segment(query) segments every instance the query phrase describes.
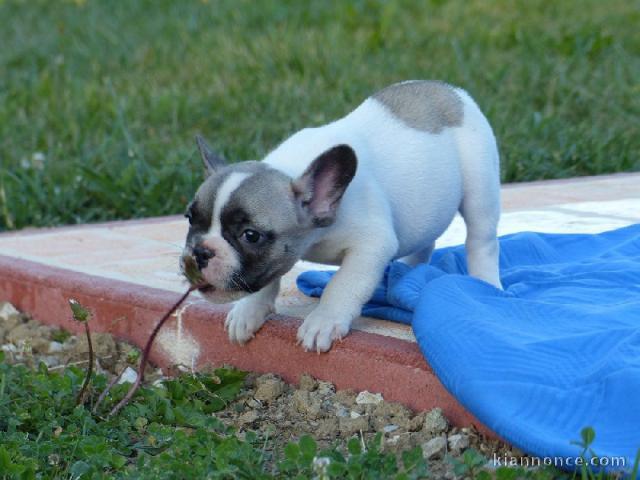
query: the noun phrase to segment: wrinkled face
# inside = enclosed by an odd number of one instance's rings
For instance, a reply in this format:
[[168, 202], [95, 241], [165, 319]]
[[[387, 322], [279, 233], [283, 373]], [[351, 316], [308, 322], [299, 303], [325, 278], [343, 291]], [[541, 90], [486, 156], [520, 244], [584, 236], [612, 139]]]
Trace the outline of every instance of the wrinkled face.
[[225, 303], [258, 291], [287, 272], [303, 256], [315, 237], [316, 229], [325, 227], [333, 223], [341, 197], [355, 174], [356, 160], [354, 151], [345, 144], [333, 147], [312, 161], [300, 178], [293, 179], [263, 163], [247, 162], [227, 166], [212, 152], [201, 138], [197, 137], [198, 145], [209, 174], [188, 206], [186, 213], [190, 226], [180, 263], [181, 269], [189, 281], [200, 286], [199, 290], [210, 300], [217, 303]]
[[209, 176], [198, 190], [187, 211], [190, 226], [182, 259], [191, 255], [208, 285], [200, 291], [213, 301], [221, 303], [231, 301], [259, 290], [275, 279], [287, 272], [301, 256], [306, 245], [305, 240], [311, 228], [297, 210], [291, 179], [285, 175], [257, 162], [248, 162], [234, 166], [226, 167]]

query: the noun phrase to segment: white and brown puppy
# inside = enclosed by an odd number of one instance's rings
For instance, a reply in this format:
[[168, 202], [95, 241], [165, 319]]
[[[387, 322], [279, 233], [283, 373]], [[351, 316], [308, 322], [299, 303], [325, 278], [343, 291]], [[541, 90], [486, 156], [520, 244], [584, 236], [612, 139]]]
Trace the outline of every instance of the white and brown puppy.
[[467, 227], [466, 251], [469, 274], [500, 287], [496, 230], [500, 212], [499, 155], [491, 127], [472, 98], [461, 89], [436, 81], [409, 81], [387, 87], [369, 98], [344, 118], [320, 127], [303, 129], [286, 140], [262, 160], [227, 165], [198, 138], [198, 145], [210, 175], [198, 190], [186, 213], [191, 225], [182, 257], [192, 257], [209, 285], [201, 291], [212, 302], [221, 303], [241, 298], [227, 316], [226, 325], [231, 340], [242, 343], [250, 340], [273, 310], [281, 277], [300, 259], [340, 265], [318, 304], [298, 329], [298, 338], [306, 350], [327, 351], [335, 340], [343, 337], [380, 280], [387, 263], [400, 257], [410, 264], [428, 261], [436, 240], [450, 224], [456, 212], [460, 212]]

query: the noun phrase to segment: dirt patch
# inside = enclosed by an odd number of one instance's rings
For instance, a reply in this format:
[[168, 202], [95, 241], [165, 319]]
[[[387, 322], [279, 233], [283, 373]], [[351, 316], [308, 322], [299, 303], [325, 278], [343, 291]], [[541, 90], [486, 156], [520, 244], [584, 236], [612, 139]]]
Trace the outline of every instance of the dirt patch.
[[[501, 442], [485, 438], [474, 429], [452, 427], [439, 408], [416, 413], [399, 403], [386, 401], [378, 392], [337, 391], [332, 383], [315, 379], [307, 374], [301, 376], [297, 385], [288, 384], [274, 374], [248, 374], [241, 394], [216, 416], [226, 424], [235, 427], [241, 438], [249, 429], [271, 439], [270, 448], [279, 452], [287, 442], [308, 435], [314, 437], [321, 447], [327, 447], [356, 435], [370, 440], [381, 431], [384, 450], [398, 452], [420, 445], [436, 478], [453, 478], [452, 466], [445, 456], [460, 456], [468, 448], [474, 448], [490, 459], [494, 453], [500, 456], [522, 456], [521, 452]], [[0, 344], [7, 360], [34, 366], [43, 361], [50, 369], [62, 369], [71, 364], [84, 368], [88, 363], [88, 349], [85, 337], [77, 337], [55, 328], [42, 325], [19, 312], [8, 303], [0, 303]], [[136, 368], [140, 353], [138, 349], [107, 334], [92, 334], [98, 370], [111, 376], [127, 367]], [[145, 374], [147, 383], [162, 378], [162, 371], [150, 368]]]
[[[0, 302], [0, 348], [5, 354], [6, 361], [13, 363], [21, 363], [34, 368], [41, 362], [53, 370], [61, 370], [68, 366], [88, 367], [88, 344], [85, 336], [75, 336], [62, 329], [41, 324], [15, 309], [10, 303]], [[119, 373], [127, 367], [137, 367], [141, 350], [125, 342], [116, 341], [112, 335], [103, 333], [92, 333], [92, 342], [95, 355], [97, 373], [112, 375]], [[152, 381], [162, 376], [162, 372], [156, 368], [148, 368], [144, 375], [152, 375], [148, 380]]]

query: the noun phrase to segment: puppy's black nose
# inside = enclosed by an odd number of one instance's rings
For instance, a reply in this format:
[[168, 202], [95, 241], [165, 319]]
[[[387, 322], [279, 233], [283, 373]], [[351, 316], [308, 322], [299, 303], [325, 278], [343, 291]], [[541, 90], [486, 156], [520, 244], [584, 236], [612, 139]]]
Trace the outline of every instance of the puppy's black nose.
[[205, 247], [199, 245], [193, 248], [193, 255], [196, 261], [197, 266], [201, 270], [207, 267], [208, 261], [215, 256], [214, 252]]

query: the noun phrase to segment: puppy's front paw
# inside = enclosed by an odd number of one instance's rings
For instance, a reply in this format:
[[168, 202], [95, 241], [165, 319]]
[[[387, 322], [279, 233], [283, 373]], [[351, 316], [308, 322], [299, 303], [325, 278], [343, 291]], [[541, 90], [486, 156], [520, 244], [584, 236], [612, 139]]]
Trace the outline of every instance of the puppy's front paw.
[[297, 335], [298, 340], [306, 351], [327, 352], [331, 347], [333, 341], [342, 339], [350, 330], [351, 319], [349, 316], [343, 317], [324, 313], [316, 309], [308, 315], [302, 325], [299, 327]]
[[274, 312], [274, 306], [271, 304], [255, 302], [249, 297], [237, 302], [227, 316], [225, 323], [225, 328], [228, 332], [230, 341], [243, 344], [250, 340], [261, 327], [264, 323], [268, 315]]

